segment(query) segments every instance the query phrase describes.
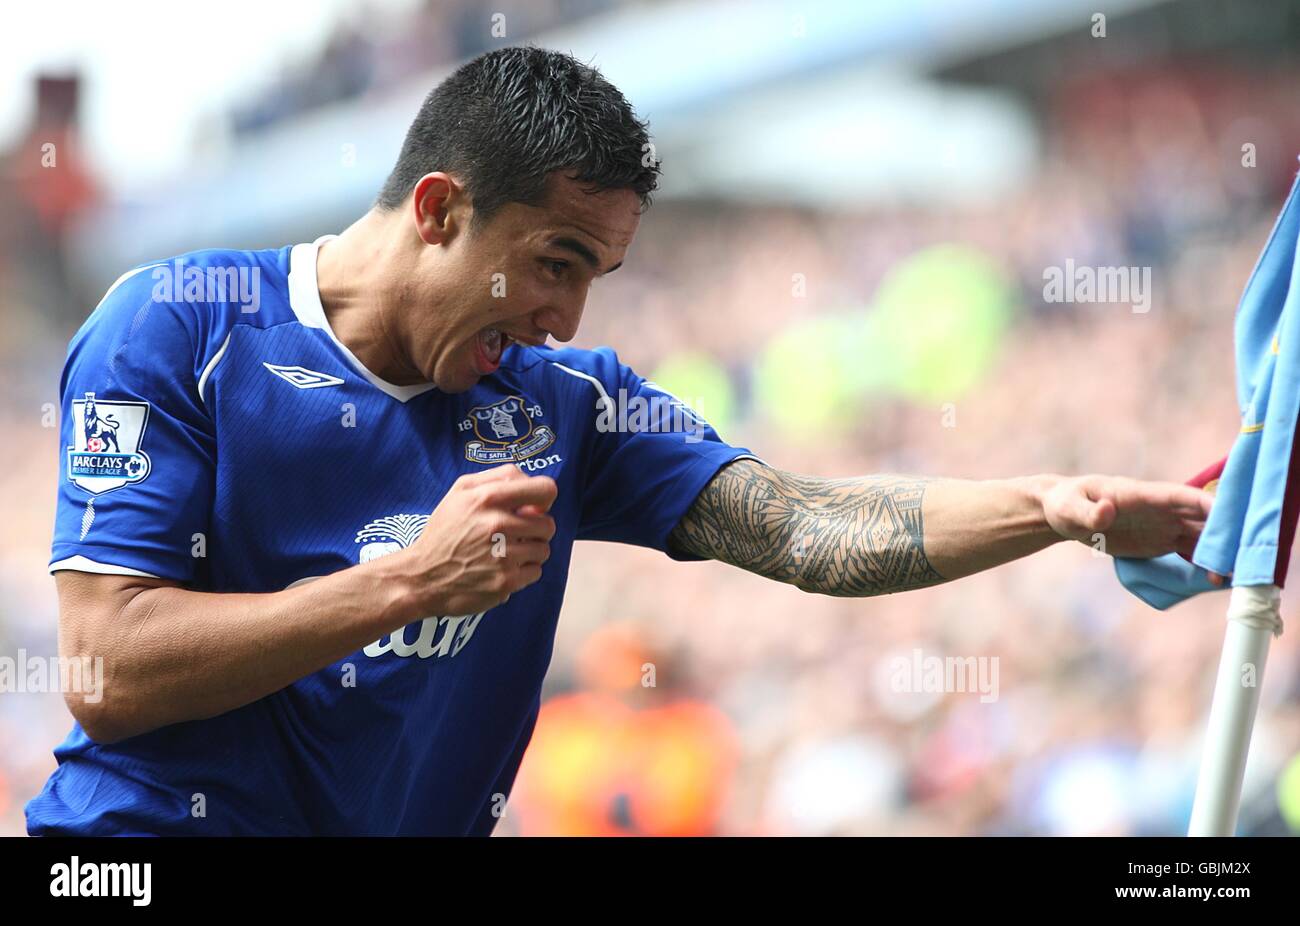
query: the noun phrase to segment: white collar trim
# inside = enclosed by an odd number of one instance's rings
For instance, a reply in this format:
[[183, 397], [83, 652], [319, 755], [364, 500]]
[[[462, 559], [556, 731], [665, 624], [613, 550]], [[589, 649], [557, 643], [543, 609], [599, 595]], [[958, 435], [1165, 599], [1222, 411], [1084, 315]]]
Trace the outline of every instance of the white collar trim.
[[329, 324], [320, 297], [317, 279], [317, 255], [322, 242], [338, 236], [325, 235], [312, 242], [297, 244], [291, 250], [288, 283], [290, 305], [299, 322], [306, 327], [322, 330], [341, 351], [355, 370], [374, 386], [400, 402], [405, 402], [436, 387], [431, 383], [401, 386], [391, 383], [370, 371], [336, 335]]

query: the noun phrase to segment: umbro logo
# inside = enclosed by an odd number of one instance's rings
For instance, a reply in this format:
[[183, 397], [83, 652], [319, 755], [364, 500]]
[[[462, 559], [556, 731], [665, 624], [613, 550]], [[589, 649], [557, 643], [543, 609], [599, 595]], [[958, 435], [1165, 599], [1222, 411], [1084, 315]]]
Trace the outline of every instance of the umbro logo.
[[263, 366], [272, 373], [300, 389], [308, 389], [339, 385], [343, 384], [344, 380], [333, 376], [310, 370], [298, 365], [279, 365], [263, 362]]

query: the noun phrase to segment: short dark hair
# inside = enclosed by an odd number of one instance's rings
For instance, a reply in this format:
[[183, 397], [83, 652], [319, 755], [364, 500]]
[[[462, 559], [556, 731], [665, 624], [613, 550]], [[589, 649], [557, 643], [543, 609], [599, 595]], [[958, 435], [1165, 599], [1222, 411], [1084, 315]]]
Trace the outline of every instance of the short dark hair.
[[538, 206], [545, 199], [545, 178], [557, 169], [597, 190], [631, 189], [640, 197], [642, 210], [648, 208], [661, 169], [648, 139], [647, 124], [639, 120], [622, 93], [594, 69], [565, 54], [530, 46], [513, 46], [483, 53], [457, 69], [428, 94], [408, 131], [400, 155], [375, 205], [388, 211], [400, 207], [421, 177], [436, 170], [451, 173], [463, 181], [474, 207], [474, 224], [487, 219], [509, 201]]

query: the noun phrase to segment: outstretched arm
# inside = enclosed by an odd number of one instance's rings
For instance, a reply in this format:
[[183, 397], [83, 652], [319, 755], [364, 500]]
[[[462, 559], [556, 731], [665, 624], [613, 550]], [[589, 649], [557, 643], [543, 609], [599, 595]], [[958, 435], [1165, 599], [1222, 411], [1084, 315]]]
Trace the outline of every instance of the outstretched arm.
[[981, 571], [1030, 554], [1063, 539], [1081, 540], [1116, 556], [1152, 556], [1174, 551], [1190, 553], [1208, 513], [1211, 495], [1183, 485], [1101, 476], [1067, 477], [1044, 475], [1004, 480], [972, 481], [887, 474], [847, 479], [827, 479], [787, 473], [749, 460], [739, 460], [723, 468], [701, 493], [670, 537], [674, 549], [730, 564], [811, 592], [848, 597], [863, 597], [925, 587]]

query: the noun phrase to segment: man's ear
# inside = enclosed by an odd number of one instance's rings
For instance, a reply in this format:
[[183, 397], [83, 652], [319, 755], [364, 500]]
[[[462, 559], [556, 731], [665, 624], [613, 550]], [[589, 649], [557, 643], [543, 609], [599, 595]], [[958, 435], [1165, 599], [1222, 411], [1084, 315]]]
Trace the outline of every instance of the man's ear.
[[461, 214], [468, 208], [464, 188], [448, 173], [435, 172], [424, 175], [417, 183], [412, 196], [411, 209], [417, 233], [427, 245], [447, 244], [457, 232], [463, 221]]

